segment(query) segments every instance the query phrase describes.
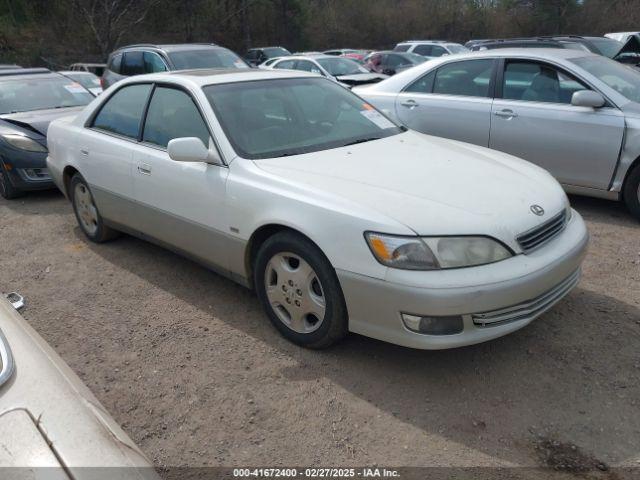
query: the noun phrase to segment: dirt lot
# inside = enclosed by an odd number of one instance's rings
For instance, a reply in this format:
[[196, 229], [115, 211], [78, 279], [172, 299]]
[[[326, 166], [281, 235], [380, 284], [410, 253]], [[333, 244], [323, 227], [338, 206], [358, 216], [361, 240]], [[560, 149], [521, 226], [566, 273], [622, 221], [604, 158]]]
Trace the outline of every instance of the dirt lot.
[[354, 335], [328, 352], [303, 351], [280, 337], [267, 321], [252, 293], [189, 261], [160, 248], [126, 236], [106, 245], [93, 245], [83, 239], [67, 202], [58, 193], [46, 192], [10, 202], [0, 199], [0, 291], [17, 290], [28, 299], [24, 316], [65, 359], [157, 466], [336, 465], [454, 466], [551, 465], [576, 474], [586, 467], [640, 466], [640, 227], [619, 204], [573, 197], [574, 205], [588, 221], [592, 241], [581, 285], [557, 307], [520, 332], [486, 344], [449, 351], [428, 352], [405, 349]]

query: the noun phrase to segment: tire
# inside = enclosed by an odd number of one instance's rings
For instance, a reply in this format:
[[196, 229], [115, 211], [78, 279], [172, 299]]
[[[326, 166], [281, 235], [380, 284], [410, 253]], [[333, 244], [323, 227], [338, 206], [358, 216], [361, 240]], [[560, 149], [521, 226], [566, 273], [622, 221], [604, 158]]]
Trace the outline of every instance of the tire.
[[625, 182], [623, 193], [623, 198], [626, 205], [629, 210], [636, 219], [640, 221], [640, 164], [637, 164], [629, 174]]
[[118, 236], [118, 232], [105, 225], [101, 216], [95, 204], [91, 193], [87, 183], [78, 172], [72, 178], [70, 184], [70, 194], [74, 212], [80, 228], [89, 240], [98, 243], [106, 242]]
[[13, 186], [10, 181], [8, 174], [5, 169], [4, 164], [0, 160], [0, 195], [4, 198], [9, 200], [17, 198], [23, 195], [24, 193]]
[[335, 271], [320, 249], [309, 240], [298, 234], [286, 231], [278, 233], [267, 239], [259, 248], [254, 265], [254, 285], [258, 296], [269, 318], [273, 324], [284, 337], [296, 344], [308, 348], [319, 349], [328, 347], [344, 338], [348, 332], [348, 314], [343, 294]]

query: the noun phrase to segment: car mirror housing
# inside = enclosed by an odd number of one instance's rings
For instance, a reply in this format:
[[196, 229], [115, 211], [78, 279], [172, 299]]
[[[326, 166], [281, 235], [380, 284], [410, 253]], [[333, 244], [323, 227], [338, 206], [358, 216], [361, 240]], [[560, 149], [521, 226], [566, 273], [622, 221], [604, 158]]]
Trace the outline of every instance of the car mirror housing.
[[572, 96], [571, 103], [574, 106], [596, 108], [600, 108], [604, 106], [606, 102], [605, 98], [598, 92], [593, 91], [589, 90], [579, 90], [581, 91], [574, 92]]
[[167, 147], [167, 151], [170, 158], [175, 161], [182, 162], [203, 162], [218, 165], [222, 163], [219, 156], [216, 152], [209, 150], [199, 138], [195, 137], [184, 137], [170, 140]]

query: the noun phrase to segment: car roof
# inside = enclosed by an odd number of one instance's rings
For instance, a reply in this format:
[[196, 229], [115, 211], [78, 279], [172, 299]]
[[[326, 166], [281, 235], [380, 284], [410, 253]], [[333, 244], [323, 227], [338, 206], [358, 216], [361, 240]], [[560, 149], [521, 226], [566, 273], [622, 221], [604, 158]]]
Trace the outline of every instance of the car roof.
[[129, 77], [130, 79], [151, 81], [160, 81], [170, 79], [183, 79], [193, 84], [200, 86], [215, 84], [243, 82], [259, 80], [264, 80], [288, 78], [296, 78], [305, 77], [318, 78], [318, 76], [309, 72], [290, 70], [248, 69], [199, 69], [174, 71]]
[[18, 68], [14, 69], [10, 69], [0, 70], [0, 81], [21, 79], [28, 78], [59, 78], [62, 76], [57, 73], [44, 68]]
[[117, 49], [116, 51], [120, 51], [141, 48], [151, 48], [164, 51], [168, 53], [180, 51], [195, 50], [204, 50], [212, 48], [225, 48], [221, 46], [213, 43], [184, 43], [182, 44], [136, 44], [124, 46]]
[[64, 75], [87, 75], [96, 76], [94, 73], [86, 71], [70, 70], [67, 70], [63, 71], [59, 71], [55, 72]]
[[493, 57], [503, 57], [514, 56], [528, 58], [539, 58], [562, 59], [578, 58], [588, 56], [600, 56], [596, 54], [585, 50], [564, 49], [554, 48], [499, 48], [501, 49], [483, 50], [469, 53], [459, 54], [454, 57], [448, 56], [438, 58], [443, 60], [450, 59], [470, 59], [484, 57], [484, 58]]

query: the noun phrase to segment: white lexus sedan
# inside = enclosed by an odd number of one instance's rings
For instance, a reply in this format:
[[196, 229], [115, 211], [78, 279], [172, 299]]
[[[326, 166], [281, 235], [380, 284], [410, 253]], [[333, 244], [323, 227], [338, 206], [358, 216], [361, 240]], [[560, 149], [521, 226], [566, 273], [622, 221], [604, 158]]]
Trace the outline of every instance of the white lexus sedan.
[[199, 70], [131, 77], [111, 87], [76, 117], [52, 122], [48, 133], [50, 173], [61, 190], [70, 198], [81, 229], [91, 241], [104, 242], [124, 231], [178, 251], [256, 291], [272, 323], [288, 340], [315, 349], [335, 343], [350, 331], [405, 346], [426, 349], [450, 348], [486, 341], [521, 328], [555, 304], [577, 284], [589, 236], [580, 215], [571, 209], [561, 186], [547, 172], [525, 161], [477, 146], [408, 131], [335, 82], [302, 71], [213, 71]]

